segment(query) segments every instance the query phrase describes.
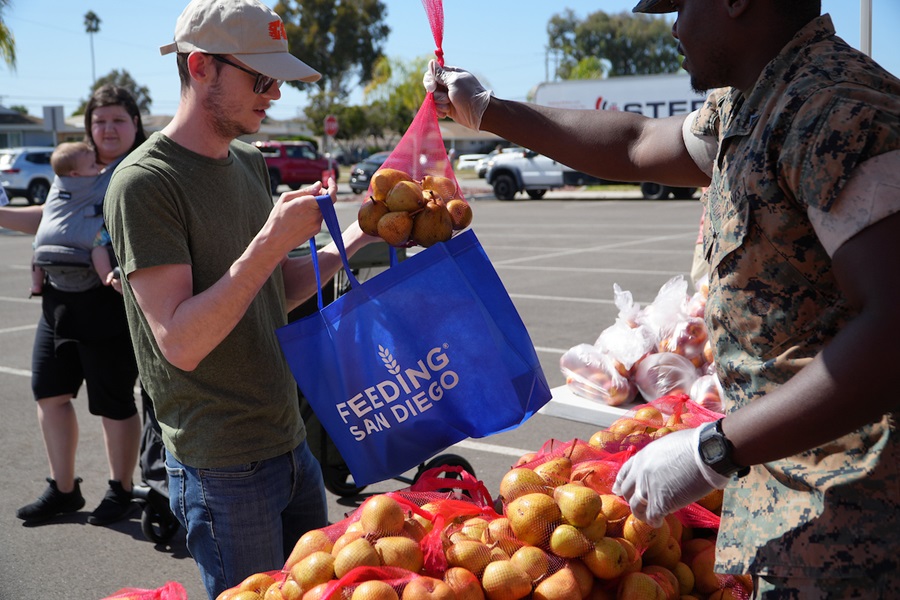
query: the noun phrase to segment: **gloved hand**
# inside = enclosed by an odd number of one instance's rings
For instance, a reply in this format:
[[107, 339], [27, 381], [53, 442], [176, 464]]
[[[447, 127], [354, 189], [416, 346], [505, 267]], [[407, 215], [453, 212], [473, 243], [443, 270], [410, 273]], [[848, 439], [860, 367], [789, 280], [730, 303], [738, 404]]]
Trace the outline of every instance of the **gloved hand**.
[[670, 433], [649, 444], [638, 452], [621, 467], [612, 489], [613, 493], [623, 496], [629, 503], [632, 511], [637, 518], [655, 527], [660, 527], [665, 516], [698, 500], [715, 489], [723, 489], [730, 479], [713, 470], [702, 461], [699, 452], [699, 434], [704, 425], [699, 427]]
[[489, 103], [492, 92], [484, 89], [480, 83], [471, 73], [455, 67], [441, 67], [435, 60], [431, 60], [423, 78], [423, 84], [427, 91], [433, 93], [439, 118], [450, 116], [454, 121], [479, 132], [483, 114]]

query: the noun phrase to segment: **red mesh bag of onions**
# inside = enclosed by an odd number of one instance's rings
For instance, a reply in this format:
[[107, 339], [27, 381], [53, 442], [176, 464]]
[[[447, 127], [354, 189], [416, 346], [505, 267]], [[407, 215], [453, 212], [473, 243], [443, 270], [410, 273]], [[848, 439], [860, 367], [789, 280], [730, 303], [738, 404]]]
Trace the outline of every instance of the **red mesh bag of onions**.
[[[380, 237], [392, 247], [430, 246], [449, 240], [455, 233], [468, 227], [472, 219], [472, 211], [460, 188], [445, 148], [438, 121], [433, 94], [428, 92], [413, 121], [380, 169], [373, 174], [369, 184], [367, 198], [360, 207], [358, 217], [359, 226], [367, 234]], [[443, 9], [441, 0], [423, 0], [436, 45], [437, 61], [443, 66]]]

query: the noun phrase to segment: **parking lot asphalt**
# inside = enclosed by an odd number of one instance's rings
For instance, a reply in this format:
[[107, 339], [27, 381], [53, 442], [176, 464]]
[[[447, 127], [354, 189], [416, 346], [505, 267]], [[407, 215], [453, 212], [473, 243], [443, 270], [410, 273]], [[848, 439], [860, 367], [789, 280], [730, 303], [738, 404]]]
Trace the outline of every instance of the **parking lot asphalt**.
[[[75, 404], [81, 430], [77, 464], [87, 505], [82, 511], [42, 526], [26, 527], [14, 515], [16, 508], [35, 499], [44, 488], [47, 466], [30, 389], [31, 346], [41, 303], [27, 297], [32, 237], [0, 229], [0, 453], [4, 458], [0, 474], [0, 600], [24, 598], [98, 600], [124, 587], [155, 588], [170, 580], [183, 584], [192, 600], [206, 597], [180, 531], [166, 544], [154, 544], [143, 535], [137, 510], [129, 520], [99, 528], [86, 523], [87, 514], [100, 501], [108, 477], [99, 420], [87, 413], [84, 391]], [[701, 210], [697, 201], [647, 201], [632, 197], [574, 196], [578, 190], [554, 191], [538, 202], [523, 196], [511, 202], [496, 201], [490, 193], [463, 184], [475, 214], [473, 227], [528, 329], [551, 388], [564, 384], [558, 361], [566, 350], [580, 343], [591, 343], [617, 316], [612, 284], [617, 283], [643, 305], [652, 301], [660, 287], [671, 277], [688, 273]], [[535, 450], [548, 440], [588, 439], [597, 427], [584, 423], [539, 414], [515, 430], [482, 439], [468, 440], [447, 450], [467, 459], [490, 492], [496, 495], [500, 479], [521, 453]], [[367, 487], [360, 496], [344, 497], [328, 493], [330, 517], [336, 521], [359, 505], [366, 495], [405, 487], [406, 482], [390, 480]], [[341, 193], [337, 211], [342, 225], [353, 219], [361, 196]], [[360, 278], [375, 276], [378, 268]]]

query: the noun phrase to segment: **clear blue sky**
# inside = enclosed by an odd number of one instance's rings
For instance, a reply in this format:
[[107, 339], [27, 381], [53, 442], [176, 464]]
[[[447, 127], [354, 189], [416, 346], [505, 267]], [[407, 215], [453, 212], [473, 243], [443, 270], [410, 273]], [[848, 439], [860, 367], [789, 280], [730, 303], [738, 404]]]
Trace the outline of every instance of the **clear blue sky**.
[[[116, 0], [12, 0], [3, 17], [16, 38], [18, 68], [14, 71], [0, 64], [0, 105], [25, 105], [33, 116], [43, 116], [44, 105], [62, 105], [67, 116], [87, 97], [92, 81], [91, 43], [83, 23], [85, 13], [92, 9], [101, 19], [100, 32], [94, 35], [94, 70], [99, 78], [114, 69], [127, 70], [139, 84], [150, 88], [153, 114], [174, 114], [180, 94], [173, 55], [159, 56], [158, 47], [172, 39], [176, 20], [188, 0], [150, 0], [143, 2]], [[609, 12], [629, 11], [637, 0], [445, 0], [444, 52], [447, 63], [473, 71], [501, 97], [523, 100], [530, 89], [545, 79], [547, 71], [544, 48], [547, 42], [546, 25], [551, 16], [571, 7], [581, 18], [599, 9]], [[387, 24], [393, 29], [385, 48], [388, 57], [409, 60], [432, 53], [434, 44], [420, 0], [385, 0], [388, 8]], [[896, 0], [873, 0], [873, 57], [891, 72], [900, 76], [900, 2]], [[858, 48], [860, 41], [860, 5], [858, 0], [824, 0], [823, 9], [832, 14], [839, 35]], [[306, 101], [305, 94], [284, 85], [282, 98], [270, 112], [272, 118], [285, 119], [301, 113]], [[351, 101], [361, 102], [361, 94], [356, 94]], [[277, 0], [264, 0], [271, 7]]]

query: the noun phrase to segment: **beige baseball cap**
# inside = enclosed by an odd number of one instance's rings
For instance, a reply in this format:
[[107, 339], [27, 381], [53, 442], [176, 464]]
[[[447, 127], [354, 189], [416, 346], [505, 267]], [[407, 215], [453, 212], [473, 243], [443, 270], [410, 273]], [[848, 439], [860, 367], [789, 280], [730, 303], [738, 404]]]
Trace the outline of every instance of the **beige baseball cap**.
[[659, 14], [675, 12], [675, 9], [670, 0], [641, 0], [633, 9], [633, 13], [642, 13]]
[[289, 52], [286, 32], [281, 18], [272, 10], [257, 0], [192, 0], [178, 18], [173, 42], [160, 47], [160, 53], [164, 55], [175, 52], [182, 53], [196, 51], [212, 54], [227, 54], [232, 55], [253, 70], [278, 80], [298, 80], [306, 82], [315, 82], [321, 78], [321, 74], [294, 56]]

